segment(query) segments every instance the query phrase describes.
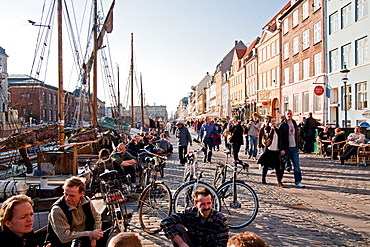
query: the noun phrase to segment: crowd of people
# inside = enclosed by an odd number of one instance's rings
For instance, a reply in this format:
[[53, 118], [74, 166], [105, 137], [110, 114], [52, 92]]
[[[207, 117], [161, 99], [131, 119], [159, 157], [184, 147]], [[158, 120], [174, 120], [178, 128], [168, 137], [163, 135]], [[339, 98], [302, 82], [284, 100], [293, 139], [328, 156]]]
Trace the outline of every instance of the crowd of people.
[[[183, 166], [186, 162], [185, 156], [189, 145], [194, 145], [188, 127], [194, 128], [198, 135], [198, 140], [204, 144], [204, 162], [212, 163], [212, 152], [219, 150], [222, 135], [225, 148], [230, 149], [234, 161], [240, 161], [239, 155], [242, 145], [248, 159], [256, 160], [261, 165], [262, 175], [261, 184], [267, 184], [266, 175], [270, 169], [275, 170], [278, 187], [285, 188], [283, 181], [284, 170], [293, 169], [295, 187], [304, 188], [298, 154], [300, 150], [309, 153], [314, 152], [314, 141], [323, 142], [322, 148], [325, 155], [330, 158], [332, 144], [346, 141], [350, 144], [338, 158], [342, 164], [347, 160], [357, 151], [358, 145], [365, 142], [365, 135], [361, 133], [361, 129], [358, 125], [346, 140], [344, 132], [340, 128], [336, 128], [332, 137], [327, 126], [323, 127], [315, 140], [315, 133], [319, 125], [310, 112], [307, 118], [298, 123], [294, 120], [292, 110], [287, 110], [279, 125], [276, 118], [267, 115], [262, 123], [257, 113], [252, 114], [252, 118], [243, 122], [235, 118], [226, 117], [224, 122], [206, 117], [204, 121], [186, 122], [179, 121], [174, 124], [165, 120], [162, 130], [154, 129], [135, 135], [128, 144], [120, 143], [112, 153], [106, 149], [101, 150], [93, 172], [94, 179], [98, 180], [100, 174], [108, 170], [116, 170], [123, 175], [131, 175], [131, 189], [135, 189], [136, 166], [140, 151], [154, 140], [165, 153], [173, 153], [170, 135], [177, 140], [179, 164]], [[82, 179], [75, 176], [66, 180], [63, 186], [63, 195], [52, 206], [48, 215], [48, 228], [46, 237], [40, 240], [33, 230], [34, 215], [33, 208], [33, 202], [28, 196], [22, 195], [13, 196], [3, 203], [0, 210], [0, 241], [2, 246], [25, 247], [45, 246], [49, 247], [70, 246], [74, 241], [78, 241], [81, 247], [89, 246], [93, 247], [106, 246], [113, 247], [142, 246], [137, 234], [133, 233], [121, 233], [108, 240], [108, 233], [102, 224], [101, 216], [96, 210], [89, 197], [85, 195], [85, 185]], [[259, 246], [263, 247], [267, 245], [259, 236], [251, 232], [239, 233], [229, 239], [229, 228], [227, 218], [221, 213], [212, 208], [212, 193], [207, 188], [197, 189], [193, 196], [194, 206], [182, 212], [171, 215], [162, 220], [161, 225], [166, 237], [173, 242], [174, 246], [226, 246], [230, 247], [249, 246]]]

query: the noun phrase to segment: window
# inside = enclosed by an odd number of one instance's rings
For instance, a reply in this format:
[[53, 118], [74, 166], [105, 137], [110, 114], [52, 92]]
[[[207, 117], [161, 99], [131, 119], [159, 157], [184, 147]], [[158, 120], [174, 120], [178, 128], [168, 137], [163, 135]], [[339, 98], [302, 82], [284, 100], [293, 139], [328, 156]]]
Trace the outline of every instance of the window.
[[303, 50], [304, 50], [308, 48], [309, 48], [309, 30], [305, 30], [303, 33], [302, 43], [303, 47], [302, 46]]
[[314, 25], [314, 44], [315, 44], [321, 41], [321, 21], [320, 21]]
[[367, 82], [363, 82], [361, 83], [357, 83], [356, 86], [356, 94], [357, 98], [356, 100], [357, 110], [360, 110], [367, 109]]
[[299, 38], [297, 35], [293, 40], [293, 55], [297, 54], [299, 51]]
[[303, 61], [303, 79], [307, 79], [309, 77], [310, 63], [310, 59], [308, 58], [304, 60]]
[[288, 33], [289, 29], [289, 21], [287, 17], [285, 20], [284, 18], [283, 25], [283, 34], [284, 34]]
[[321, 52], [319, 53], [314, 55], [314, 75], [317, 76], [321, 74], [322, 72], [322, 54]]
[[293, 14], [293, 19], [292, 26], [294, 27], [298, 26], [298, 9], [294, 11]]
[[309, 92], [304, 92], [303, 95], [303, 112], [305, 113], [309, 112]]
[[52, 95], [53, 94], [49, 93], [49, 104], [52, 104], [53, 103], [52, 99]]
[[293, 111], [294, 113], [298, 113], [299, 112], [298, 107], [298, 97], [299, 99], [298, 94], [294, 94], [293, 97]]
[[338, 61], [339, 63], [338, 58], [339, 58], [338, 55], [338, 49], [336, 49], [329, 52], [329, 60], [330, 58], [329, 64], [330, 62], [329, 68], [329, 72], [333, 72], [338, 70]]
[[349, 67], [353, 66], [352, 65], [352, 51], [351, 44], [347, 44], [347, 45], [342, 46], [342, 68], [344, 65], [345, 64]]
[[284, 59], [288, 59], [289, 57], [289, 43], [288, 42], [284, 44]]
[[289, 108], [289, 97], [288, 96], [284, 96], [284, 114]]
[[338, 88], [331, 88], [330, 91], [330, 104], [338, 104], [339, 102], [338, 92]]
[[341, 110], [344, 110], [344, 98], [346, 94], [347, 96], [347, 105], [346, 110], [350, 110], [352, 106], [352, 92], [351, 92], [352, 90], [351, 85], [347, 85], [346, 87], [346, 91], [345, 93], [344, 86], [341, 87], [342, 93], [341, 91], [342, 95], [342, 99]]
[[368, 16], [368, 0], [356, 0], [356, 21], [357, 21], [367, 16]]
[[276, 54], [277, 56], [280, 52], [280, 49], [279, 44], [280, 46], [279, 41], [280, 40], [276, 40], [275, 43], [276, 50]]
[[333, 13], [333, 14], [329, 16], [329, 34], [331, 34], [338, 31], [338, 12], [337, 12]]
[[308, 9], [308, 1], [305, 1], [302, 6], [302, 20], [303, 20], [307, 19], [309, 14]]
[[314, 12], [321, 8], [321, 0], [314, 0], [313, 6], [314, 8]]
[[299, 80], [299, 63], [295, 63], [293, 67], [294, 68], [293, 73], [293, 82], [298, 82]]
[[[43, 95], [43, 103], [46, 104], [47, 103], [47, 99], [46, 94], [44, 91], [42, 95]], [[46, 114], [46, 113], [45, 112], [45, 114]]]
[[271, 49], [270, 47], [271, 51], [271, 55], [272, 57], [276, 55], [276, 51], [275, 47], [276, 49], [275, 44], [273, 41], [270, 45], [271, 45]]
[[319, 96], [314, 94], [314, 111], [321, 111], [322, 109], [323, 95], [321, 95]]
[[342, 29], [350, 25], [351, 24], [352, 16], [352, 12], [351, 3], [341, 9], [341, 27]]
[[287, 68], [284, 68], [284, 83], [285, 85], [289, 84], [289, 78], [290, 80], [289, 76], [290, 70], [289, 72], [289, 67], [285, 67]]
[[356, 65], [364, 63], [368, 61], [367, 56], [367, 37], [365, 37], [356, 41]]

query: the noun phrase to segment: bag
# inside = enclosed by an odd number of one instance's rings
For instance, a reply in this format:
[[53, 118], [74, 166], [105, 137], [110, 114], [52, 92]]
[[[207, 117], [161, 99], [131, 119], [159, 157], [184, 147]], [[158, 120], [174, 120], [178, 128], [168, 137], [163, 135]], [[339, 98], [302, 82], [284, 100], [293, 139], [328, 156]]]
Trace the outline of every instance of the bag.
[[271, 145], [272, 141], [273, 140], [269, 137], [266, 137], [266, 136], [262, 139], [262, 143], [265, 147], [269, 147]]
[[214, 145], [220, 145], [221, 143], [221, 135], [217, 132], [219, 131], [213, 131], [211, 134], [212, 140]]

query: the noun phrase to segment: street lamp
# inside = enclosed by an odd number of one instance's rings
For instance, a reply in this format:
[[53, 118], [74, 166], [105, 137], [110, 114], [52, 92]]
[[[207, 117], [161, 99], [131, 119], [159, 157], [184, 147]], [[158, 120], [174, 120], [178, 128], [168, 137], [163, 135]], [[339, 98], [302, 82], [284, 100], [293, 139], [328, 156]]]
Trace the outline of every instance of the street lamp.
[[343, 68], [344, 67], [340, 72], [342, 76], [342, 81], [344, 85], [344, 110], [345, 112], [344, 127], [347, 127], [347, 90], [348, 74], [350, 71], [347, 67], [345, 63], [344, 64]]

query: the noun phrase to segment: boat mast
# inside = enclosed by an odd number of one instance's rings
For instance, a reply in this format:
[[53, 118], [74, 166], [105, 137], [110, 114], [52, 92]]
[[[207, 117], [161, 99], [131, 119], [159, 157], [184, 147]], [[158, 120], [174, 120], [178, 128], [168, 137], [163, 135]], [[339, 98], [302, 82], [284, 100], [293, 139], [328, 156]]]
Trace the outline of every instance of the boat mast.
[[119, 66], [117, 63], [117, 89], [118, 105], [117, 109], [118, 108], [117, 116], [120, 118], [121, 118], [120, 103], [121, 105], [120, 100], [120, 87], [119, 72]]
[[134, 109], [133, 88], [134, 88], [133, 85], [134, 64], [133, 63], [133, 33], [131, 33], [131, 70], [130, 68], [131, 74], [130, 72], [131, 80], [131, 115], [132, 119], [131, 126], [132, 128], [136, 127], [134, 125]]
[[58, 103], [59, 118], [59, 122], [60, 126], [59, 129], [59, 133], [60, 145], [64, 145], [64, 113], [64, 107], [63, 86], [63, 58], [62, 54], [63, 50], [62, 33], [62, 0], [58, 0], [57, 12], [58, 18], [58, 71], [58, 79], [59, 83], [58, 87], [59, 105]]
[[144, 124], [144, 114], [143, 99], [143, 92], [142, 79], [142, 75], [140, 72], [140, 89], [141, 93], [140, 91], [141, 101], [141, 124], [143, 130]]
[[94, 0], [94, 49], [93, 76], [93, 127], [96, 128], [97, 128], [97, 44], [97, 31], [98, 25], [97, 18], [97, 0]]

